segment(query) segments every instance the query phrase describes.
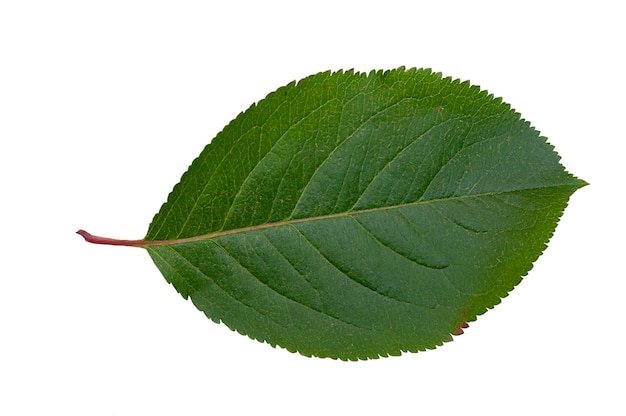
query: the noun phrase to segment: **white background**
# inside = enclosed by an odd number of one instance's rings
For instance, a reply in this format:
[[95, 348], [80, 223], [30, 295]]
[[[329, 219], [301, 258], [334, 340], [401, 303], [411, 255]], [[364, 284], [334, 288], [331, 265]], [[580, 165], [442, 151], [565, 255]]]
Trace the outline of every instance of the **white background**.
[[[622, 197], [624, 188], [624, 14], [618, 2], [453, 2], [341, 1], [287, 2], [127, 1], [3, 1], [0, 6], [0, 244], [0, 415], [323, 414], [479, 414], [484, 415], [625, 414], [624, 233]], [[555, 144], [567, 169], [592, 184], [574, 194], [552, 241], [527, 278], [499, 306], [474, 322], [464, 335], [434, 351], [358, 363], [307, 358], [252, 341], [206, 319], [166, 283], [143, 250], [89, 245], [73, 232], [80, 228], [115, 238], [142, 238], [153, 216], [187, 167], [214, 135], [249, 105], [286, 83], [326, 69], [390, 69], [400, 66], [432, 68], [450, 77], [468, 79], [507, 101]]]

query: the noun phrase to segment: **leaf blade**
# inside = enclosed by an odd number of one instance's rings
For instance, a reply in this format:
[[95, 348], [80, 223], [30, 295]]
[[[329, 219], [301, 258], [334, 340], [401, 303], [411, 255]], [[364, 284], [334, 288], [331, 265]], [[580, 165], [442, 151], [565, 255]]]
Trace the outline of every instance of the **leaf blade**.
[[545, 247], [571, 194], [584, 183], [565, 171], [552, 147], [507, 105], [475, 87], [423, 70], [400, 70], [384, 72], [319, 74], [281, 88], [237, 117], [197, 158], [154, 219], [145, 242], [163, 241], [146, 247], [158, 268], [184, 297], [188, 297], [210, 318], [258, 340], [309, 355], [348, 359], [370, 358], [432, 348], [446, 340], [466, 320], [471, 320], [496, 304], [522, 279]]

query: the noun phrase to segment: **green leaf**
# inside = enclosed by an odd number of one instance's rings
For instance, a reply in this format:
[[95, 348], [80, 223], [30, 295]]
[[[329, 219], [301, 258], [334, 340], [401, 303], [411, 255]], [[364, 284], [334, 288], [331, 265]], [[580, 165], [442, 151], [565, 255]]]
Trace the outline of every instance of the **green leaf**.
[[495, 305], [521, 280], [546, 246], [572, 193], [586, 184], [565, 171], [551, 145], [505, 103], [477, 87], [427, 70], [401, 69], [367, 74], [348, 72], [320, 73], [279, 89], [234, 119], [199, 155], [154, 218], [144, 240], [130, 241], [103, 239], [81, 232], [91, 242], [144, 246], [161, 272], [184, 298], [188, 298], [211, 319], [252, 338], [305, 355], [355, 360], [430, 349], [442, 344], [463, 325]]

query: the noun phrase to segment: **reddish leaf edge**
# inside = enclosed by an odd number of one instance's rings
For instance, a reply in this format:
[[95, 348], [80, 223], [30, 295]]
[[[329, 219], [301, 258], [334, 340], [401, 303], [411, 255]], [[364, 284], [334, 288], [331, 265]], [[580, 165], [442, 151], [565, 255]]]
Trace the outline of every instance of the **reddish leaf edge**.
[[463, 322], [456, 330], [443, 342], [450, 342], [454, 340], [453, 336], [459, 336], [463, 334], [465, 329], [469, 328], [469, 324], [467, 322]]

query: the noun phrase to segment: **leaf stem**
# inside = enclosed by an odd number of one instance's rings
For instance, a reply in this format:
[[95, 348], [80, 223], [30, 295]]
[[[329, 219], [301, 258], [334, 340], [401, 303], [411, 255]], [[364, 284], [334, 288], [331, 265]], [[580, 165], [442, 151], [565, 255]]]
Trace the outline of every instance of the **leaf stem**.
[[97, 236], [93, 235], [86, 231], [81, 229], [76, 232], [78, 234], [82, 236], [88, 243], [107, 245], [120, 246], [139, 247], [143, 246], [148, 245], [146, 241], [142, 240], [123, 240]]

